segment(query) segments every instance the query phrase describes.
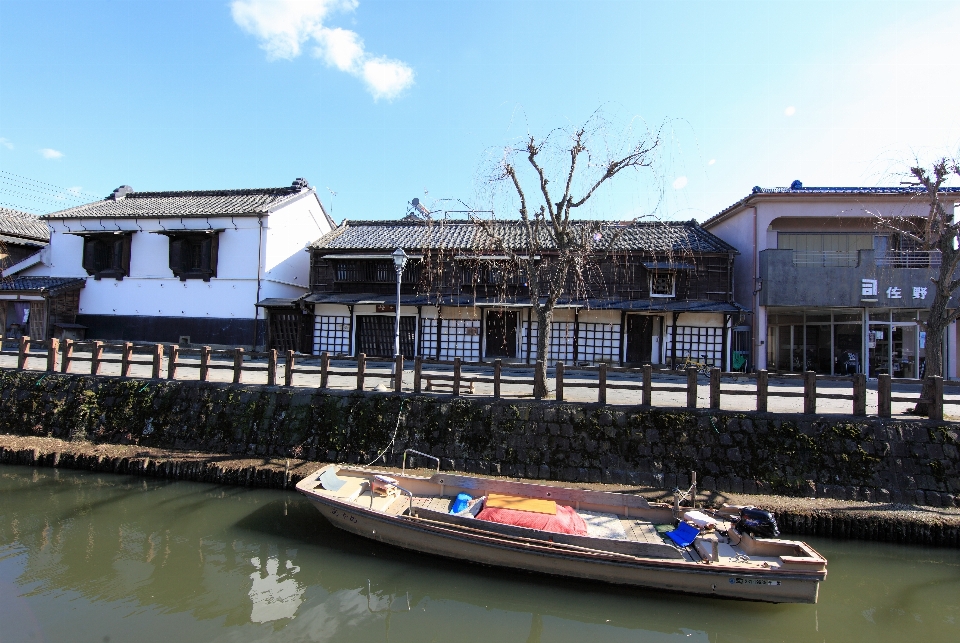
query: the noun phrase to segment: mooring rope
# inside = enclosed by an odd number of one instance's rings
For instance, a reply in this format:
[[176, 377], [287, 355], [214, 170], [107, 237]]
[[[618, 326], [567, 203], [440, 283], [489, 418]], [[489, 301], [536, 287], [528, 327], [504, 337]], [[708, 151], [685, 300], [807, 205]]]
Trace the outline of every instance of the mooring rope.
[[400, 422], [402, 418], [402, 414], [403, 404], [405, 400], [401, 400], [396, 425], [391, 439], [387, 446], [381, 451], [379, 455], [367, 464], [366, 466], [370, 466], [380, 459], [394, 443], [399, 427]]

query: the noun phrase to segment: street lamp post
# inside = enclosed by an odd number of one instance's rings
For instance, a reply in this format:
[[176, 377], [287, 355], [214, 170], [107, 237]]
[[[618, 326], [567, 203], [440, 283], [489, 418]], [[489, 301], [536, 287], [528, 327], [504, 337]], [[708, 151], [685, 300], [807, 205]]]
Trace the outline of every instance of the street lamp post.
[[408, 257], [402, 248], [397, 248], [392, 254], [396, 274], [397, 298], [396, 305], [395, 330], [395, 350], [394, 357], [399, 356], [400, 354], [400, 302], [401, 280], [402, 272]]

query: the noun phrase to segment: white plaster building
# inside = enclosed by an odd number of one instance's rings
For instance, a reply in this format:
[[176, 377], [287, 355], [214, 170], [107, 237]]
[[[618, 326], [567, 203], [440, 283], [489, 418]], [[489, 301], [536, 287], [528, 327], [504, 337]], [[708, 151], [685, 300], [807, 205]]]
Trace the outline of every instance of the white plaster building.
[[125, 185], [103, 200], [42, 216], [52, 229], [48, 250], [9, 269], [18, 276], [47, 276], [83, 278], [86, 284], [80, 295], [77, 323], [87, 327], [86, 338], [239, 346], [264, 345], [264, 315], [258, 303], [264, 300], [293, 300], [308, 292], [309, 256], [304, 250], [309, 242], [335, 227], [311, 186], [301, 178], [288, 187], [255, 189], [165, 192], [137, 192]]

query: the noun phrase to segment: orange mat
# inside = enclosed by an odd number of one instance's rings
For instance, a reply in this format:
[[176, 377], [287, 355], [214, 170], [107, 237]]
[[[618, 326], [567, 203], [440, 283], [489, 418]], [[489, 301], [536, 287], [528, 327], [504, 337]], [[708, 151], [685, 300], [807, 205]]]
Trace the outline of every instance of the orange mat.
[[551, 500], [534, 499], [495, 493], [489, 493], [486, 498], [485, 505], [492, 508], [497, 508], [508, 509], [553, 515], [557, 514], [557, 507], [555, 502]]

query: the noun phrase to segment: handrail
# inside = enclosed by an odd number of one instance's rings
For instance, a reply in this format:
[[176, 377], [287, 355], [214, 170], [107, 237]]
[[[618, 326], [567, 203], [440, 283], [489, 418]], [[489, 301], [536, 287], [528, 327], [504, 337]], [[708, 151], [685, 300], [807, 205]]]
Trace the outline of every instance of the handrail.
[[428, 458], [436, 461], [437, 465], [437, 473], [441, 472], [440, 471], [440, 459], [432, 455], [417, 451], [413, 449], [406, 449], [403, 454], [402, 467], [401, 472], [405, 474], [405, 468], [407, 453], [411, 453]]

